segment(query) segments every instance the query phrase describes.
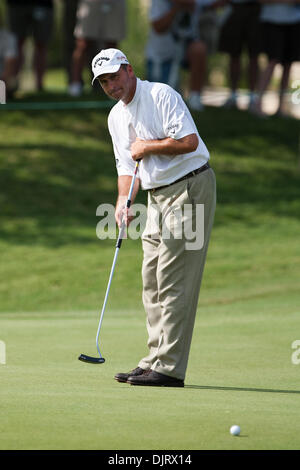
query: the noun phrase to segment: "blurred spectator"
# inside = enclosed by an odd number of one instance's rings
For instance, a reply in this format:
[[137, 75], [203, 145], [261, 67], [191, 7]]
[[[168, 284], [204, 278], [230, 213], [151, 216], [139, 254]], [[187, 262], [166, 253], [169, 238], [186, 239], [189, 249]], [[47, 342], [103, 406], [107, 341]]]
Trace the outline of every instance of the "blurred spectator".
[[199, 37], [206, 45], [207, 50], [207, 54], [211, 55], [215, 53], [217, 49], [218, 44], [219, 28], [219, 21], [218, 14], [216, 10], [216, 6], [223, 6], [223, 2], [219, 2], [219, 5], [215, 4], [211, 6], [208, 5], [203, 7], [200, 13], [198, 24], [199, 30]]
[[156, 81], [166, 83], [179, 90], [180, 82], [180, 71], [181, 67], [189, 70], [189, 77], [188, 106], [193, 110], [201, 111], [203, 107], [201, 96], [206, 77], [206, 67], [207, 51], [213, 52], [213, 36], [215, 32], [212, 28], [213, 19], [211, 15], [207, 16], [215, 7], [222, 6], [225, 0], [152, 0], [149, 16], [151, 29], [146, 48], [146, 57], [147, 79], [151, 81]]
[[12, 96], [16, 88], [16, 84], [15, 73], [17, 57], [17, 42], [15, 36], [11, 33], [2, 27], [2, 22], [1, 11], [0, 14], [0, 80], [4, 81], [6, 85], [6, 93], [8, 97]]
[[86, 60], [91, 49], [96, 45], [100, 49], [113, 47], [116, 48], [121, 40], [124, 39], [126, 32], [126, 5], [125, 0], [79, 0], [77, 12], [77, 20], [74, 32], [76, 42], [72, 60], [72, 81], [69, 87], [69, 93], [73, 96], [81, 96], [83, 85], [83, 79], [82, 74]]
[[16, 35], [18, 42], [18, 55], [16, 71], [17, 77], [24, 63], [24, 44], [27, 37], [32, 34], [34, 42], [34, 60], [33, 64], [36, 82], [36, 87], [39, 91], [43, 89], [43, 80], [46, 69], [47, 54], [48, 46], [51, 36], [53, 24], [53, 0], [29, 0], [25, 2], [21, 0], [6, 0], [8, 11], [8, 18], [10, 30]]
[[231, 0], [231, 5], [227, 7], [226, 18], [221, 29], [219, 40], [219, 51], [229, 54], [229, 76], [231, 91], [230, 96], [224, 105], [227, 107], [237, 107], [237, 90], [241, 75], [241, 56], [244, 49], [247, 48], [248, 60], [248, 69], [247, 73], [248, 87], [250, 91], [249, 102], [249, 109], [254, 106], [256, 89], [258, 76], [258, 57], [261, 50], [260, 25], [259, 19], [260, 7], [258, 0]]
[[284, 111], [284, 96], [288, 86], [291, 66], [293, 62], [300, 60], [300, 3], [294, 4], [286, 1], [280, 3], [269, 0], [262, 7], [261, 15], [262, 27], [263, 51], [268, 55], [268, 63], [266, 69], [262, 72], [259, 83], [258, 92], [258, 97], [254, 112], [260, 116], [266, 116], [262, 110], [262, 102], [263, 96], [269, 84], [273, 74], [275, 66], [280, 63], [283, 66], [279, 92], [279, 102], [278, 109], [276, 114], [284, 116], [288, 115]]
[[67, 75], [68, 83], [70, 84], [72, 80], [71, 76], [72, 64], [72, 57], [75, 45], [74, 30], [76, 23], [76, 16], [78, 4], [78, 0], [62, 0], [64, 4], [63, 7], [63, 29], [64, 27], [63, 36], [63, 47], [64, 63]]
[[166, 83], [175, 88], [179, 89], [179, 71], [182, 66], [189, 69], [189, 89], [188, 104], [191, 109], [200, 111], [204, 108], [201, 99], [201, 94], [204, 83], [206, 70], [206, 47], [205, 42], [199, 39], [198, 23], [200, 11], [199, 3], [194, 0], [152, 0], [149, 14], [151, 25], [151, 29], [146, 49], [147, 80]]

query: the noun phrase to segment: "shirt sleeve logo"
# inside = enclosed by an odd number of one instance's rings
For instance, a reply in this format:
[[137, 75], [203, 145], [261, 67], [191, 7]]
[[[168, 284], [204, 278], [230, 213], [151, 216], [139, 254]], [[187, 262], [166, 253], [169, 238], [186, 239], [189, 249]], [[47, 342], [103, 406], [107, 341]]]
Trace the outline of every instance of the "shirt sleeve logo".
[[172, 124], [167, 127], [167, 132], [172, 135], [175, 135], [176, 133], [179, 129], [179, 125], [177, 122], [176, 124]]

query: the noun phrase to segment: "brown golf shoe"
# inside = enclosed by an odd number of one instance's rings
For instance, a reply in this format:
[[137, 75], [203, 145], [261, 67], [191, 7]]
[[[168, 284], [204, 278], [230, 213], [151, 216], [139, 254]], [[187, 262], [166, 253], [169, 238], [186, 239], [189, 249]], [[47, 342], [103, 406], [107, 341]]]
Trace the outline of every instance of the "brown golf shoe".
[[127, 382], [128, 378], [132, 376], [140, 376], [150, 370], [150, 369], [145, 370], [139, 367], [138, 367], [127, 373], [119, 373], [114, 376], [115, 380], [116, 380], [119, 382]]
[[151, 386], [179, 387], [184, 387], [184, 381], [176, 378], [165, 375], [152, 370], [147, 373], [142, 375], [134, 376], [129, 376], [127, 382], [132, 385]]

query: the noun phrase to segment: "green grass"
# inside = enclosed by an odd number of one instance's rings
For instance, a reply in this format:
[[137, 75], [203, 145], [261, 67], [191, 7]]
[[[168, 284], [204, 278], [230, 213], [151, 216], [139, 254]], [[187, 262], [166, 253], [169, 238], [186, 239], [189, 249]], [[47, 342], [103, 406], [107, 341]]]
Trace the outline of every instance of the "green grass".
[[[97, 316], [96, 312], [67, 313], [62, 312], [2, 315], [1, 328], [7, 341], [7, 365], [1, 368], [2, 395], [1, 448], [20, 449], [292, 449], [298, 448], [299, 420], [299, 370], [290, 363], [290, 345], [294, 337], [293, 330], [299, 316], [294, 298], [294, 309], [286, 309], [284, 300], [280, 295], [276, 297], [277, 310], [267, 306], [265, 301], [236, 302], [235, 308], [224, 306], [202, 308], [196, 324], [186, 389], [158, 389], [136, 388], [114, 382], [112, 377], [118, 370], [128, 370], [128, 364], [136, 362], [144, 351], [144, 318], [140, 311], [108, 311], [102, 336], [103, 352], [108, 362], [101, 366], [91, 366], [75, 360], [79, 353], [94, 351], [92, 340]], [[231, 438], [228, 427], [237, 422], [242, 428], [241, 438]]]
[[[94, 354], [97, 325], [115, 248], [113, 240], [99, 241], [96, 236], [96, 208], [100, 203], [114, 202], [116, 195], [116, 175], [106, 120], [107, 111], [1, 111], [0, 120], [0, 299], [0, 339], [6, 343], [7, 363], [0, 366], [0, 449], [297, 449], [299, 445], [300, 418], [299, 405], [299, 366], [291, 364], [292, 342], [299, 338], [300, 316], [299, 300], [300, 254], [300, 186], [299, 121], [274, 118], [262, 122], [243, 112], [210, 108], [195, 117], [200, 133], [209, 148], [218, 183], [218, 204], [200, 299], [185, 389], [136, 388], [114, 382], [114, 373], [131, 369], [146, 352], [145, 316], [141, 300], [141, 269], [142, 253], [140, 241], [126, 240], [122, 246], [101, 333], [102, 350], [107, 363], [94, 367], [77, 361], [79, 353]], [[231, 437], [228, 430], [232, 424], [239, 424], [243, 430], [240, 437]], [[146, 202], [146, 195], [141, 192], [138, 202]]]

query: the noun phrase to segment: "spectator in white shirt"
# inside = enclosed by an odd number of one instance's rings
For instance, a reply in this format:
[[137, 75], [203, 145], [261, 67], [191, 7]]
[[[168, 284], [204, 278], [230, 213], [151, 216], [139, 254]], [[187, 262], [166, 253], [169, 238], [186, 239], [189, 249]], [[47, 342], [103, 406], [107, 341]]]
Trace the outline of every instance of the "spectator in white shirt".
[[203, 107], [201, 95], [205, 80], [206, 66], [206, 46], [204, 41], [199, 39], [198, 22], [200, 10], [197, 0], [152, 0], [149, 16], [151, 25], [151, 29], [146, 48], [146, 53], [147, 79], [168, 84], [176, 89], [180, 90], [180, 80], [179, 78], [181, 66], [189, 70], [189, 89], [188, 104], [191, 110], [201, 111]]

